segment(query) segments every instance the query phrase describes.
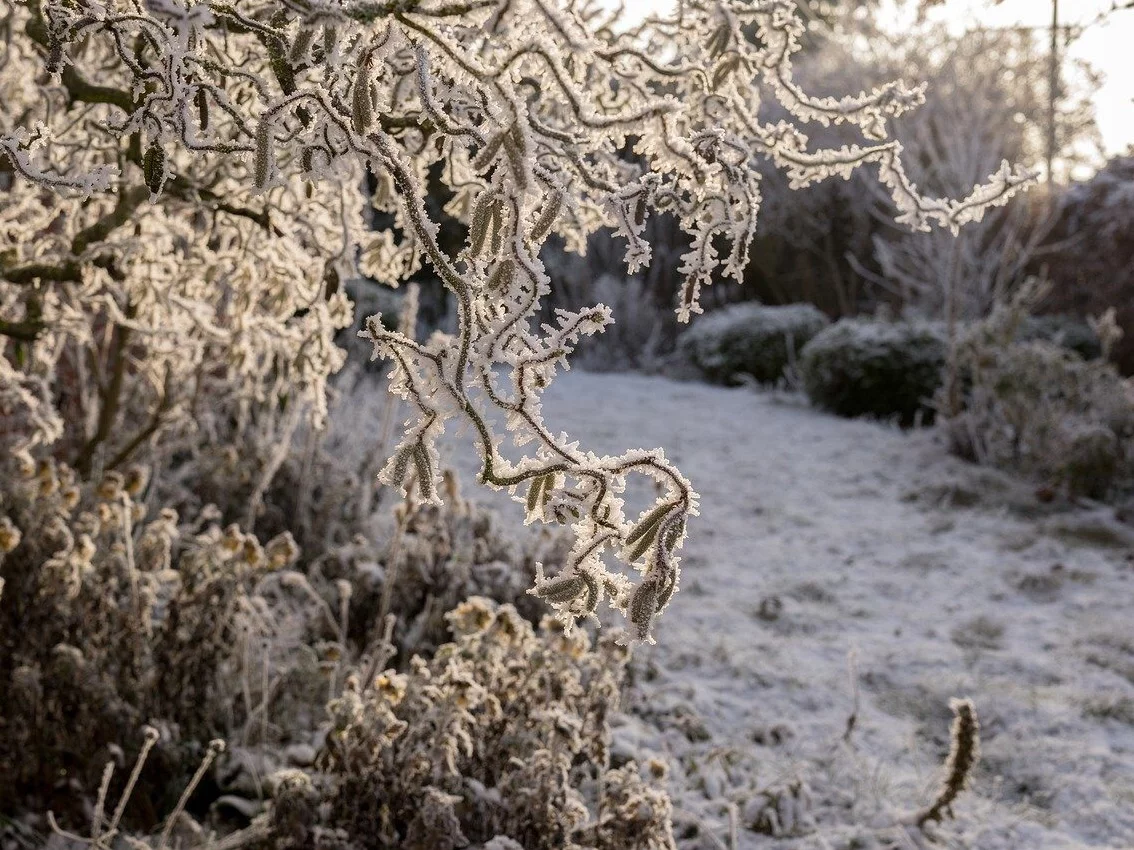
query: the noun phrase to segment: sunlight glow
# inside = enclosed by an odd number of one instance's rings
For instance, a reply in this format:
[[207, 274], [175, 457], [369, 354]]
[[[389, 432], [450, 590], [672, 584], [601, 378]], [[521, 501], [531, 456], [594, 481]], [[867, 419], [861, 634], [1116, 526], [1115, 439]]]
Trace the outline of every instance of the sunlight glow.
[[[1090, 26], [1071, 46], [1065, 58], [1072, 61], [1085, 59], [1106, 76], [1094, 98], [1099, 126], [1106, 154], [1110, 157], [1121, 153], [1134, 144], [1134, 48], [1134, 9], [1114, 13], [1107, 21]], [[999, 27], [1022, 26], [1046, 27], [1050, 25], [1051, 7], [1049, 0], [1003, 0], [998, 4], [991, 0], [948, 0], [930, 15], [931, 20], [945, 20], [960, 31], [973, 26]], [[1084, 24], [1092, 21], [1112, 6], [1113, 0], [1060, 0], [1060, 17], [1064, 24]], [[625, 0], [626, 13], [634, 18], [663, 13], [673, 6], [672, 0]], [[906, 25], [904, 16], [893, 14], [894, 24], [898, 27]]]
[[[1094, 98], [1098, 123], [1107, 155], [1117, 155], [1134, 143], [1134, 51], [1134, 9], [1115, 13], [1107, 20], [1089, 27], [1069, 48], [1067, 60], [1086, 60], [1106, 76]], [[1010, 26], [1032, 26], [1044, 28], [1050, 26], [1051, 4], [1046, 0], [1003, 0], [998, 6], [983, 0], [949, 0], [935, 17], [955, 23], [958, 30], [974, 25], [995, 27]], [[1112, 0], [1061, 0], [1060, 17], [1064, 24], [1086, 24], [1096, 20], [1100, 14], [1112, 6]]]

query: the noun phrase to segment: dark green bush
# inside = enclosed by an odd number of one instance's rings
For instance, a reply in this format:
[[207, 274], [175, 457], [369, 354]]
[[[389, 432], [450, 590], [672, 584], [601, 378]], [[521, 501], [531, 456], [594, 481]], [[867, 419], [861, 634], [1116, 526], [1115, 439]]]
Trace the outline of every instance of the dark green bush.
[[1102, 345], [1098, 335], [1087, 322], [1073, 316], [1063, 315], [1029, 316], [1022, 322], [1019, 333], [1020, 341], [1040, 340], [1050, 342], [1077, 354], [1086, 360], [1093, 360], [1102, 357]]
[[797, 304], [782, 306], [766, 306], [755, 302], [730, 306], [702, 317], [680, 338], [679, 345], [682, 352], [713, 382], [736, 385], [742, 375], [751, 376], [761, 383], [771, 384], [779, 380], [805, 344], [829, 324], [827, 317], [811, 304]]
[[905, 427], [913, 425], [920, 417], [927, 422], [933, 417], [932, 398], [941, 384], [946, 357], [946, 345], [943, 330], [931, 324], [902, 322], [889, 323], [857, 319], [841, 320], [813, 338], [801, 352], [800, 367], [805, 389], [813, 404], [822, 409], [847, 417], [870, 416], [896, 420]]

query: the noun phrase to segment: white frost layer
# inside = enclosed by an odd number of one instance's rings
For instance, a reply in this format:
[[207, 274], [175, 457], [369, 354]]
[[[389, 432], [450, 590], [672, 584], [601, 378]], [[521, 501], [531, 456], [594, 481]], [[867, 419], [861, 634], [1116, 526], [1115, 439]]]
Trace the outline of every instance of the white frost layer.
[[[657, 646], [637, 649], [631, 716], [616, 733], [616, 753], [667, 756], [683, 847], [728, 847], [728, 802], [734, 803], [740, 847], [869, 848], [918, 846], [918, 837], [897, 822], [929, 801], [948, 745], [949, 696], [973, 697], [982, 720], [984, 754], [973, 789], [955, 805], [958, 819], [939, 828], [946, 847], [996, 850], [1134, 847], [1134, 530], [1116, 523], [1107, 512], [1044, 508], [1024, 483], [950, 459], [929, 433], [906, 434], [878, 424], [835, 419], [780, 396], [630, 375], [573, 373], [562, 375], [544, 397], [546, 421], [597, 452], [661, 445], [702, 494], [702, 516], [691, 524], [680, 591], [657, 624]], [[448, 440], [449, 460], [463, 472], [465, 496], [498, 501], [502, 521], [521, 525], [521, 506], [472, 485], [474, 465], [463, 440]], [[853, 652], [860, 705], [848, 744], [843, 735], [854, 703], [847, 655]], [[782, 834], [777, 839], [745, 827], [746, 822]]]

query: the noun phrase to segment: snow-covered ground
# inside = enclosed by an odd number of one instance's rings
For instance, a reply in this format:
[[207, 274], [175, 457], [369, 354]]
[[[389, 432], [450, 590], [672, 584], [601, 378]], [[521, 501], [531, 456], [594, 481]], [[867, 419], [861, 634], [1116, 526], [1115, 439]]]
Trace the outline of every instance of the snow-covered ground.
[[[702, 494], [702, 516], [690, 526], [681, 590], [657, 625], [658, 645], [636, 649], [628, 717], [616, 731], [616, 754], [644, 759], [655, 753], [668, 759], [682, 847], [904, 848], [926, 841], [902, 820], [932, 799], [947, 750], [952, 696], [972, 697], [981, 716], [983, 756], [972, 788], [955, 806], [956, 819], [936, 830], [938, 846], [987, 850], [1049, 850], [1086, 847], [1134, 849], [1134, 528], [1120, 524], [1107, 509], [1043, 505], [1025, 483], [951, 459], [930, 432], [907, 434], [881, 424], [835, 419], [786, 396], [631, 375], [575, 373], [563, 374], [544, 396], [545, 420], [599, 453], [662, 445]], [[503, 521], [520, 523], [521, 506], [468, 485], [466, 495], [499, 501]], [[453, 439], [452, 460], [471, 482], [474, 459]]]

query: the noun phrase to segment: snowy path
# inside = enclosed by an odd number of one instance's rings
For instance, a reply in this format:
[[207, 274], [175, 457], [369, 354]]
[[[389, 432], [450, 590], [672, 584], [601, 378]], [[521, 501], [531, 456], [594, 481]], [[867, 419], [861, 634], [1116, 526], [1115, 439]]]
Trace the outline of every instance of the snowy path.
[[[897, 820], [929, 801], [948, 742], [950, 696], [970, 696], [982, 717], [984, 754], [974, 790], [956, 805], [958, 818], [939, 831], [945, 847], [1026, 850], [1084, 847], [1134, 848], [1134, 531], [1097, 512], [1045, 510], [1022, 483], [950, 460], [927, 433], [908, 435], [875, 423], [841, 421], [772, 395], [639, 376], [572, 373], [561, 376], [544, 397], [545, 420], [599, 453], [662, 445], [702, 495], [702, 516], [691, 524], [681, 590], [658, 624], [658, 645], [636, 653], [635, 718], [618, 731], [618, 746], [640, 758], [656, 751], [675, 763], [670, 785], [682, 812], [683, 847], [718, 847], [728, 843], [725, 800], [737, 804], [740, 847], [860, 848], [916, 846]], [[503, 500], [501, 519], [518, 523], [519, 506]], [[859, 709], [853, 731], [843, 740], [858, 689]], [[471, 474], [469, 458], [454, 461]]]

